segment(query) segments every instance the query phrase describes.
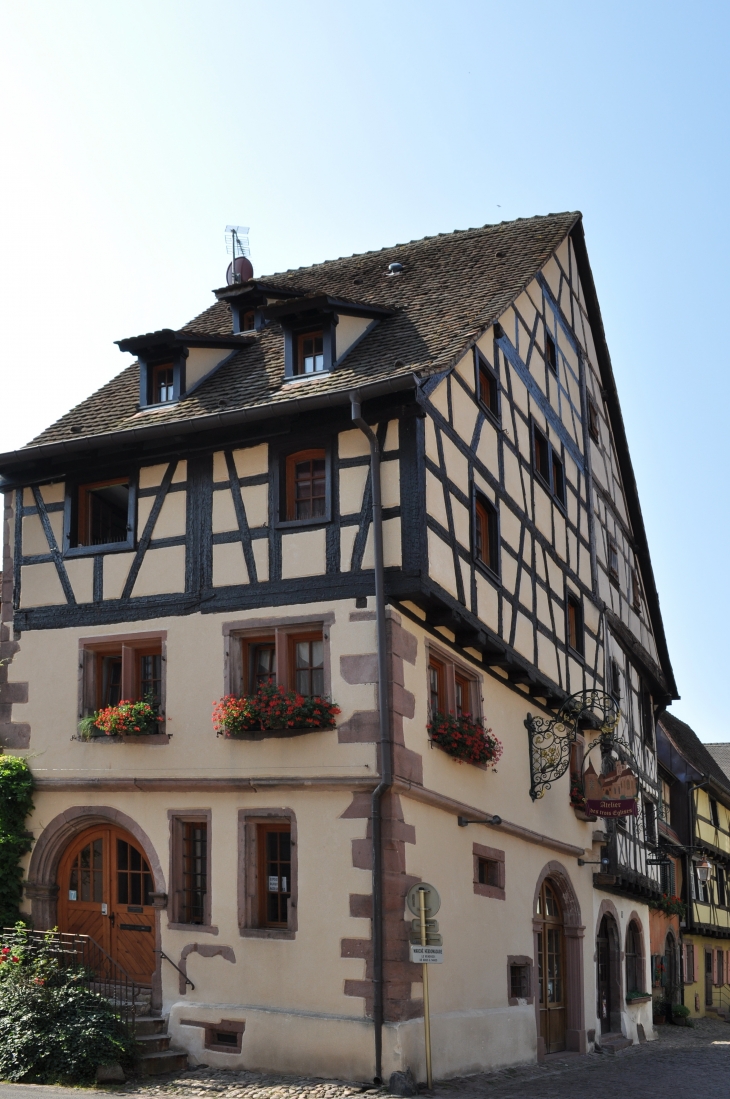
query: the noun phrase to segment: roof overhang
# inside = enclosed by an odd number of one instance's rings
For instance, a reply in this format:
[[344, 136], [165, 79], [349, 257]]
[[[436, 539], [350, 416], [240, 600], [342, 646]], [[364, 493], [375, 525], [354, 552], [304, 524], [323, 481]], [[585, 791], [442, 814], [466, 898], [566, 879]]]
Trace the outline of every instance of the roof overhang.
[[394, 377], [374, 382], [348, 386], [340, 390], [314, 393], [240, 409], [224, 410], [186, 420], [147, 425], [123, 430], [30, 446], [0, 455], [0, 489], [7, 489], [23, 483], [23, 478], [33, 480], [46, 475], [40, 466], [52, 461], [77, 458], [89, 452], [118, 451], [125, 448], [146, 447], [168, 438], [176, 438], [308, 413], [313, 411], [350, 405], [350, 393], [357, 392], [362, 402], [394, 394], [416, 390], [418, 382], [413, 373], [407, 372]]
[[395, 310], [386, 307], [344, 299], [323, 294], [295, 298], [267, 306], [261, 311], [266, 320], [288, 323], [316, 315], [337, 313], [343, 315], [375, 319], [384, 319], [395, 315]]
[[143, 356], [149, 352], [156, 356], [167, 350], [173, 351], [183, 348], [197, 347], [202, 348], [227, 348], [234, 349], [245, 347], [255, 333], [226, 336], [217, 336], [194, 331], [163, 329], [157, 331], [116, 341], [117, 345], [121, 351]]
[[218, 300], [227, 301], [237, 299], [247, 299], [269, 298], [284, 299], [304, 296], [307, 292], [301, 288], [291, 287], [283, 287], [261, 279], [252, 279], [245, 283], [231, 284], [213, 291]]

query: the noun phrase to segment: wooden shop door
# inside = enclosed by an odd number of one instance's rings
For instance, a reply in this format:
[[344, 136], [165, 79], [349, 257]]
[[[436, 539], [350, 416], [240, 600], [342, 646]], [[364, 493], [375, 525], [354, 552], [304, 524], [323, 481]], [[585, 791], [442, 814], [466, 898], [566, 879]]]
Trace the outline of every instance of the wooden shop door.
[[538, 901], [538, 917], [542, 922], [537, 936], [540, 1034], [545, 1044], [545, 1052], [549, 1054], [566, 1050], [566, 1009], [564, 939], [563, 916], [554, 888], [548, 879], [542, 885]]
[[155, 917], [151, 899], [153, 887], [152, 876], [144, 855], [131, 835], [119, 828], [102, 826], [90, 829], [75, 838], [66, 850], [60, 862], [58, 879], [59, 889], [58, 921], [60, 931], [90, 935], [138, 984], [150, 985], [155, 966]]

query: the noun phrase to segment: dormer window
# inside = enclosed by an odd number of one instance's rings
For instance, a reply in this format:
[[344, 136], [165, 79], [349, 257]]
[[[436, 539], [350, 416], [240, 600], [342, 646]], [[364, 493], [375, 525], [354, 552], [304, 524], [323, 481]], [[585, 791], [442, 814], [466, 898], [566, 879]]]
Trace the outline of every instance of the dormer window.
[[255, 328], [255, 310], [247, 310], [240, 315], [240, 331], [253, 331]]
[[152, 372], [152, 403], [167, 403], [174, 401], [174, 369], [172, 364], [160, 364], [153, 367]]
[[294, 373], [298, 375], [305, 375], [324, 371], [324, 335], [322, 330], [300, 334], [297, 339], [297, 353]]

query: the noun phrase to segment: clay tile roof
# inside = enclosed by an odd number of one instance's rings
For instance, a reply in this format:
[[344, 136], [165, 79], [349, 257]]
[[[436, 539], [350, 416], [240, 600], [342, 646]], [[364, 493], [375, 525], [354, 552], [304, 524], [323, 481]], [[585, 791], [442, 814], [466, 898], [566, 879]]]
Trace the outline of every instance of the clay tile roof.
[[691, 727], [670, 713], [664, 712], [658, 722], [669, 735], [682, 755], [702, 774], [712, 779], [730, 795], [730, 779], [712, 750], [716, 748], [725, 749], [730, 756], [730, 745], [709, 745], [702, 742]]
[[[425, 377], [451, 367], [462, 356], [482, 330], [492, 324], [537, 273], [580, 218], [580, 213], [559, 213], [454, 232], [276, 274], [257, 281], [308, 296], [323, 295], [391, 309], [395, 315], [381, 320], [332, 373], [297, 382], [297, 396], [340, 391], [406, 374]], [[65, 441], [152, 425], [189, 421], [215, 413], [224, 403], [227, 409], [254, 409], [262, 405], [274, 407], [291, 396], [293, 386], [284, 384], [284, 348], [281, 327], [274, 322], [262, 330], [191, 394], [170, 407], [138, 410], [138, 365], [131, 365], [34, 439], [29, 446]], [[175, 333], [230, 337], [232, 330], [231, 310], [226, 300], [219, 300]], [[387, 266], [395, 260], [404, 266], [401, 274], [389, 276]]]

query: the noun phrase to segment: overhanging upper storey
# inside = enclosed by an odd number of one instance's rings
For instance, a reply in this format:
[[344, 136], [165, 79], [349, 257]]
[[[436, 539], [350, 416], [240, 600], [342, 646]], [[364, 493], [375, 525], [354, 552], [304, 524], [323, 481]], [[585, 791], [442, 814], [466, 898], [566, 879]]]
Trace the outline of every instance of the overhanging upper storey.
[[135, 354], [139, 362], [139, 408], [174, 403], [195, 388], [225, 361], [246, 345], [246, 337], [238, 335], [213, 335], [203, 332], [162, 330], [116, 341], [121, 351]]

